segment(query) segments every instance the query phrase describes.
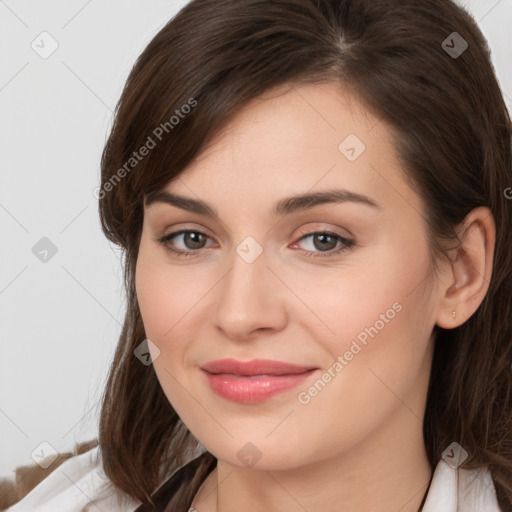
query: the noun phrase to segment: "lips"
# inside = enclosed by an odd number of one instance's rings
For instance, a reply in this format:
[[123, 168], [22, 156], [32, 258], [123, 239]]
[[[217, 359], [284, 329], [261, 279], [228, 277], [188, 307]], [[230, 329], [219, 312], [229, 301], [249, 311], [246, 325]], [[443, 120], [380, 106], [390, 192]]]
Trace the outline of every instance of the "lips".
[[299, 385], [311, 376], [319, 368], [311, 366], [302, 366], [276, 361], [259, 359], [246, 362], [229, 359], [224, 359], [207, 363], [200, 368], [205, 376], [208, 384], [214, 392], [225, 399], [242, 404], [254, 404], [263, 402], [275, 395], [289, 390]]
[[247, 362], [231, 359], [223, 359], [210, 362], [202, 366], [202, 369], [213, 374], [218, 374], [222, 373], [241, 376], [270, 375], [290, 375], [303, 373], [310, 370], [318, 368], [314, 366], [300, 366], [288, 363], [278, 361], [263, 359], [257, 359]]

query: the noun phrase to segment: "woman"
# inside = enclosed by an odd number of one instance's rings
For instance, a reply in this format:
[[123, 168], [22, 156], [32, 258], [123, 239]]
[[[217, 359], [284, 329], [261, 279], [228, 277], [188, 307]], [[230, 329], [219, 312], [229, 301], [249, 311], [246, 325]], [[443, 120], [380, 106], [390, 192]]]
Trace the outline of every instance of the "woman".
[[104, 396], [97, 447], [66, 461], [11, 510], [94, 510], [153, 510], [210, 512], [296, 510], [504, 511], [512, 509], [512, 397], [511, 347], [512, 247], [507, 239], [511, 224], [511, 124], [482, 33], [466, 11], [448, 0], [238, 0], [194, 0], [155, 36], [137, 61], [127, 81], [103, 155], [99, 210], [106, 238], [124, 248], [127, 313]]

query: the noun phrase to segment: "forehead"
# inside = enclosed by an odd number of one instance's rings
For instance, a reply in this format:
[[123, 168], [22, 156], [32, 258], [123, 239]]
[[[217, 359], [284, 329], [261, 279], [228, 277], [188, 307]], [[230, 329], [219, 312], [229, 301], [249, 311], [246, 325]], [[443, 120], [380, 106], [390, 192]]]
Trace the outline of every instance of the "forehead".
[[217, 204], [229, 202], [262, 208], [284, 196], [327, 188], [342, 187], [357, 193], [370, 195], [380, 204], [392, 203], [399, 199], [412, 207], [420, 208], [419, 199], [403, 180], [402, 171], [393, 145], [391, 132], [387, 125], [368, 111], [352, 96], [345, 92], [337, 84], [325, 83], [310, 85], [298, 85], [276, 88], [253, 100], [241, 109], [200, 155], [174, 180], [166, 186], [166, 190], [199, 197]]
[[[350, 133], [364, 143], [371, 145], [379, 140], [380, 145], [391, 145], [391, 139], [385, 127], [374, 130], [380, 120], [373, 115], [353, 96], [342, 90], [339, 84], [331, 83], [279, 86], [248, 102], [213, 139], [197, 159], [215, 158], [214, 154], [232, 153], [238, 149], [263, 158], [276, 157], [285, 154], [296, 159], [315, 150], [332, 154], [337, 158], [340, 151], [339, 145]], [[272, 153], [263, 155], [258, 150], [258, 145], [264, 143], [267, 149], [272, 148]]]

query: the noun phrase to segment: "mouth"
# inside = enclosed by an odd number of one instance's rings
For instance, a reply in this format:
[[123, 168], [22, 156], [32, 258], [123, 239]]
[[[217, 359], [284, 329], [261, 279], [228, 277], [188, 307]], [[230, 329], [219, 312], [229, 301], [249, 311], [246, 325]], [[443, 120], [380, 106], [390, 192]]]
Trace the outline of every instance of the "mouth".
[[277, 394], [290, 390], [303, 382], [320, 368], [309, 366], [300, 366], [284, 362], [268, 360], [254, 360], [246, 362], [229, 359], [225, 359], [210, 362], [200, 367], [205, 376], [208, 384], [215, 393], [228, 400], [239, 403], [246, 404], [260, 403]]

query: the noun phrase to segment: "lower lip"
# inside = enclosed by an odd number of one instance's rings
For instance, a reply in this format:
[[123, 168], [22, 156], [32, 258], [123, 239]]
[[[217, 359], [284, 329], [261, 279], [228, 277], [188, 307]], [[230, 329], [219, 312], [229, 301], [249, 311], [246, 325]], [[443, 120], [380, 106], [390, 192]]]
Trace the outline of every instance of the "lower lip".
[[260, 403], [279, 393], [292, 389], [300, 384], [317, 370], [311, 370], [298, 374], [276, 375], [244, 376], [235, 376], [231, 374], [212, 374], [203, 370], [201, 371], [205, 374], [212, 390], [223, 398], [239, 403], [248, 404]]

